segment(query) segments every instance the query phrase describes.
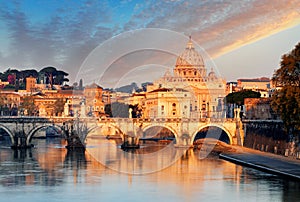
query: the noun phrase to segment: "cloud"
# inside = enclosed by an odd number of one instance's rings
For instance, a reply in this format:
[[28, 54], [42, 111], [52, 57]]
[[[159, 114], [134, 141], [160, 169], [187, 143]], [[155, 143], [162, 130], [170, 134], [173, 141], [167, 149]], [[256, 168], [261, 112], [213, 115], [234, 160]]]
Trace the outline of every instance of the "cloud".
[[[31, 15], [22, 7], [22, 3], [3, 3], [0, 9], [0, 18], [5, 27], [1, 32], [7, 31], [9, 47], [0, 47], [1, 57], [1, 62], [0, 66], [3, 70], [10, 66], [21, 67], [41, 68], [47, 65], [52, 65], [69, 72], [71, 80], [75, 78], [78, 69], [83, 61], [92, 50], [104, 41], [125, 31], [143, 28], [159, 28], [168, 29], [188, 35], [192, 35], [193, 40], [200, 44], [211, 56], [216, 57], [232, 50], [300, 23], [300, 13], [299, 0], [275, 0], [271, 1], [263, 0], [226, 1], [173, 0], [136, 2], [129, 0], [119, 4], [109, 1], [97, 1], [87, 0], [73, 5], [73, 2], [63, 1], [56, 5], [54, 11], [38, 14], [43, 16], [43, 21], [33, 20]], [[32, 4], [36, 7], [41, 5]], [[182, 44], [183, 49], [186, 44]], [[48, 6], [52, 6], [50, 2]]]
[[63, 69], [74, 75], [87, 55], [99, 44], [113, 35], [114, 30], [104, 26], [111, 21], [110, 17], [109, 8], [103, 4], [93, 1], [87, 1], [73, 12], [68, 9], [60, 8], [55, 12], [50, 15], [49, 20], [41, 23], [32, 23], [29, 16], [22, 10], [18, 4], [10, 5], [4, 5], [1, 9], [1, 20], [5, 23], [10, 42], [8, 47], [9, 53], [2, 59], [0, 66], [4, 69], [12, 65], [21, 68], [29, 67], [40, 68], [49, 65], [55, 66], [59, 69]]
[[125, 26], [127, 30], [139, 27], [165, 28], [180, 32], [188, 35], [192, 35], [194, 40], [196, 41], [209, 52], [210, 55], [215, 57], [241, 46], [252, 42], [300, 23], [300, 13], [299, 0], [289, 1], [283, 1], [279, 0], [270, 2], [266, 0], [260, 1], [256, 0], [244, 1], [203, 1], [194, 0], [190, 1], [179, 1], [175, 2], [165, 1], [153, 1], [148, 3], [142, 11], [133, 16], [131, 21]]

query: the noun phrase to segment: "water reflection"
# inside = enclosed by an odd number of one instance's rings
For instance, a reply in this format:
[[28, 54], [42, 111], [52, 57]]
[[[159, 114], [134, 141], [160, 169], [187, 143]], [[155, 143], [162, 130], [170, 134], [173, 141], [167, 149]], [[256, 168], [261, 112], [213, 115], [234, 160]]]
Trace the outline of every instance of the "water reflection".
[[[12, 200], [22, 196], [22, 201], [32, 201], [32, 197], [42, 197], [46, 200], [50, 200], [54, 197], [59, 197], [65, 201], [78, 201], [83, 199], [98, 200], [107, 200], [138, 201], [142, 200], [185, 201], [213, 201], [217, 200], [228, 201], [272, 201], [295, 201], [300, 198], [299, 182], [285, 180], [274, 175], [264, 173], [250, 168], [246, 168], [221, 160], [215, 155], [205, 159], [199, 159], [199, 150], [182, 150], [180, 155], [175, 152], [171, 158], [162, 156], [157, 159], [142, 159], [142, 153], [136, 154], [120, 150], [113, 141], [104, 139], [97, 145], [90, 142], [91, 150], [87, 152], [68, 152], [64, 147], [65, 143], [60, 139], [52, 140], [34, 140], [36, 146], [30, 150], [20, 151], [11, 150], [1, 142], [0, 147], [0, 194], [9, 195]], [[120, 168], [133, 169], [152, 169], [173, 159], [177, 158], [171, 165], [159, 171], [144, 175], [127, 175], [111, 169], [106, 165], [113, 165]], [[105, 165], [94, 158], [95, 154], [90, 155], [90, 151], [104, 155], [103, 159], [108, 159]], [[58, 187], [50, 193], [46, 192], [48, 187]], [[156, 152], [150, 153], [151, 147], [147, 149], [147, 154], [155, 154]], [[110, 152], [104, 151], [108, 148], [112, 149]], [[16, 194], [11, 194], [13, 190], [17, 190]]]

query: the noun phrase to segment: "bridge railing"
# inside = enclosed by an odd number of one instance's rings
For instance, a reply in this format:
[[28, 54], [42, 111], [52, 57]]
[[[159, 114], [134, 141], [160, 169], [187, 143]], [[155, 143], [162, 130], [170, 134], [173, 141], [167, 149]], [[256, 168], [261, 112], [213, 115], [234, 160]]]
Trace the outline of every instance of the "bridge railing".
[[[106, 118], [86, 117], [80, 117], [78, 119], [90, 122], [108, 123], [115, 122], [141, 123], [149, 123], [154, 122], [165, 123], [169, 123], [173, 122], [177, 123], [196, 122], [202, 123], [209, 122], [219, 122], [217, 123], [226, 122], [233, 122], [237, 120], [238, 119], [230, 118], [175, 118], [171, 117], [161, 118]], [[15, 121], [31, 121], [35, 120], [37, 122], [58, 122], [60, 123], [68, 121], [76, 120], [78, 118], [74, 117], [70, 117], [52, 116], [42, 116], [44, 117], [38, 116], [0, 116], [0, 122]], [[280, 122], [280, 120], [243, 120], [243, 122], [251, 122], [256, 121], [260, 122], [264, 121], [271, 122], [277, 121]]]
[[124, 122], [145, 123], [158, 122], [163, 123], [178, 122], [176, 123], [187, 122], [204, 122], [202, 123], [209, 122], [219, 122], [217, 123], [224, 122], [233, 122], [237, 120], [233, 118], [101, 118], [103, 119], [99, 119], [100, 124], [101, 123], [120, 122]]

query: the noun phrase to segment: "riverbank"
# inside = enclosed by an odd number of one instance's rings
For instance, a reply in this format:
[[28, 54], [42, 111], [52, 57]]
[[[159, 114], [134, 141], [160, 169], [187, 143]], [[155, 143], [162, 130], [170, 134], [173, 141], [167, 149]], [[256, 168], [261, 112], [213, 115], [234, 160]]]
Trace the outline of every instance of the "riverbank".
[[203, 156], [210, 154], [214, 154], [218, 155], [220, 159], [223, 159], [234, 163], [253, 168], [269, 173], [270, 173], [293, 179], [300, 180], [300, 160], [291, 157], [287, 157], [266, 152], [264, 152], [252, 149], [246, 147], [236, 146], [229, 145], [223, 142], [217, 140], [206, 138], [208, 139], [201, 139], [197, 140], [194, 146], [194, 149], [198, 149], [205, 153]]
[[300, 180], [300, 160], [295, 159], [274, 154], [255, 150], [244, 147], [232, 146], [232, 149], [228, 150], [228, 149], [224, 151], [219, 153], [219, 158], [238, 164], [250, 167], [266, 172], [286, 177], [293, 179]]

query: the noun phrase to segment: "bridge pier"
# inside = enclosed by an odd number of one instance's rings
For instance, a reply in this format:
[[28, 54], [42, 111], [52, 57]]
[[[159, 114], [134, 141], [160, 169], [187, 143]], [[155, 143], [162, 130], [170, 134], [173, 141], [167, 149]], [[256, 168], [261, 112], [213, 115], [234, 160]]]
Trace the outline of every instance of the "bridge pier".
[[11, 147], [13, 149], [24, 149], [31, 148], [35, 145], [31, 144], [27, 144], [27, 136], [24, 131], [16, 131], [13, 138], [14, 140]]
[[180, 138], [177, 138], [176, 142], [175, 147], [180, 148], [189, 148], [194, 146], [191, 143], [191, 138], [189, 134], [187, 133], [182, 134], [184, 135], [179, 135]]

